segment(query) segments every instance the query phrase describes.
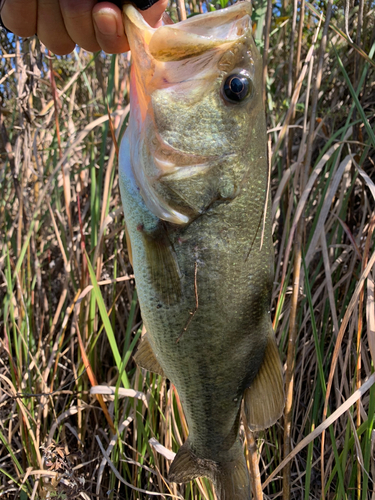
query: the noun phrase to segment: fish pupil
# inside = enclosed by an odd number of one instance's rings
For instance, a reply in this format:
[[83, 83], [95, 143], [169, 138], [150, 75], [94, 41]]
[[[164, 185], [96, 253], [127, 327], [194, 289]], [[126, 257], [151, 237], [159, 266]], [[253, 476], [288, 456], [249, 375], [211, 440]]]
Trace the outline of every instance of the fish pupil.
[[226, 79], [223, 86], [223, 95], [225, 99], [231, 102], [237, 103], [243, 101], [249, 94], [252, 88], [252, 83], [250, 79], [244, 75], [238, 74], [240, 75], [229, 75]]
[[235, 77], [231, 80], [230, 87], [231, 85], [231, 90], [237, 94], [240, 94], [244, 89], [244, 82], [240, 79], [236, 77]]

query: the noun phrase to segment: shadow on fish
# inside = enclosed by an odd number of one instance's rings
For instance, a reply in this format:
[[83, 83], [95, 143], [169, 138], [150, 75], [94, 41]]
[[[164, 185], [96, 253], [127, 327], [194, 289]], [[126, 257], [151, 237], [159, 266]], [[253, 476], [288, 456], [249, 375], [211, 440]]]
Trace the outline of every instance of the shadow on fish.
[[180, 484], [204, 475], [213, 480], [219, 500], [243, 500], [251, 498], [249, 476], [239, 435], [241, 403], [251, 430], [260, 430], [272, 425], [281, 416], [284, 406], [283, 375], [269, 312], [274, 265], [269, 201], [266, 196], [268, 179], [266, 129], [261, 87], [262, 61], [252, 38], [251, 3], [243, 2], [222, 10], [193, 17], [185, 21], [152, 29], [132, 5], [124, 6], [124, 23], [132, 54], [130, 113], [129, 124], [121, 144], [119, 165], [121, 191], [127, 229], [127, 236], [143, 319], [147, 331], [134, 358], [139, 366], [169, 378], [175, 386], [181, 399], [189, 430], [189, 438], [179, 450], [170, 468], [169, 479]]

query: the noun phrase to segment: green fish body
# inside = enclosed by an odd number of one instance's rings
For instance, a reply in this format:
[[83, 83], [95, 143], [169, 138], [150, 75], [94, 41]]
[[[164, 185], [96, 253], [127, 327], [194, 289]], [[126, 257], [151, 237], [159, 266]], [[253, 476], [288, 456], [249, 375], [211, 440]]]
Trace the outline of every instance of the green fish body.
[[205, 475], [214, 481], [219, 500], [250, 500], [249, 478], [239, 437], [241, 402], [251, 429], [262, 429], [274, 423], [282, 412], [284, 401], [281, 366], [273, 333], [269, 310], [273, 275], [273, 252], [269, 201], [267, 197], [268, 178], [266, 132], [261, 86], [262, 62], [253, 40], [250, 3], [243, 2], [223, 10], [197, 16], [177, 24], [151, 29], [132, 5], [124, 6], [124, 24], [132, 52], [133, 62], [131, 77], [131, 112], [128, 128], [121, 144], [119, 167], [122, 200], [142, 316], [147, 332], [138, 349], [136, 360], [139, 365], [169, 378], [178, 390], [189, 428], [189, 437], [172, 462], [169, 479], [176, 482], [184, 482]]

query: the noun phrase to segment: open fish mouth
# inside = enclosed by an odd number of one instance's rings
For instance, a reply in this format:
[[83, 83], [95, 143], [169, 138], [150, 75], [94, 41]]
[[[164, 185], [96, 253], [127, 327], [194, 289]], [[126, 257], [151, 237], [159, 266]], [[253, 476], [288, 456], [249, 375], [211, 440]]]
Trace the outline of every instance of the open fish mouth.
[[[218, 165], [229, 165], [229, 158], [235, 158], [237, 154], [231, 142], [219, 127], [225, 117], [229, 128], [238, 126], [231, 115], [232, 111], [220, 96], [223, 76], [235, 71], [250, 80], [253, 76], [252, 57], [249, 48], [252, 27], [251, 22], [251, 2], [241, 2], [229, 8], [196, 16], [175, 24], [165, 25], [155, 29], [148, 25], [141, 14], [130, 4], [125, 5], [123, 11], [125, 28], [132, 53], [131, 88], [130, 94], [131, 116], [128, 134], [132, 173], [145, 203], [151, 212], [161, 219], [179, 225], [188, 223], [195, 218], [220, 195], [214, 192], [219, 181], [213, 177], [223, 175]], [[195, 112], [207, 117], [207, 127], [203, 130], [194, 130]], [[248, 62], [246, 71], [241, 66], [243, 61]], [[200, 200], [196, 190], [203, 192]]]
[[248, 28], [251, 15], [251, 2], [240, 2], [232, 7], [192, 17], [176, 24], [166, 25], [156, 29], [151, 28], [144, 20], [143, 16], [130, 4], [124, 6], [124, 14], [136, 29], [143, 33], [144, 42], [148, 45], [150, 54], [158, 61], [178, 61], [192, 56], [197, 56], [206, 51], [221, 46], [225, 43], [232, 43], [245, 34]]

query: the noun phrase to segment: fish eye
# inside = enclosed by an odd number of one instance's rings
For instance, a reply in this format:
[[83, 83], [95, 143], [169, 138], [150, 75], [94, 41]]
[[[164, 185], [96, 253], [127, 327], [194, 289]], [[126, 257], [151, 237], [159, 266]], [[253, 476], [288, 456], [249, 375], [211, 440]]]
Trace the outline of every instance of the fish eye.
[[252, 93], [253, 89], [253, 84], [251, 79], [247, 75], [243, 74], [230, 74], [225, 80], [222, 89], [222, 93], [224, 98], [228, 101], [234, 103], [242, 102], [244, 100]]

